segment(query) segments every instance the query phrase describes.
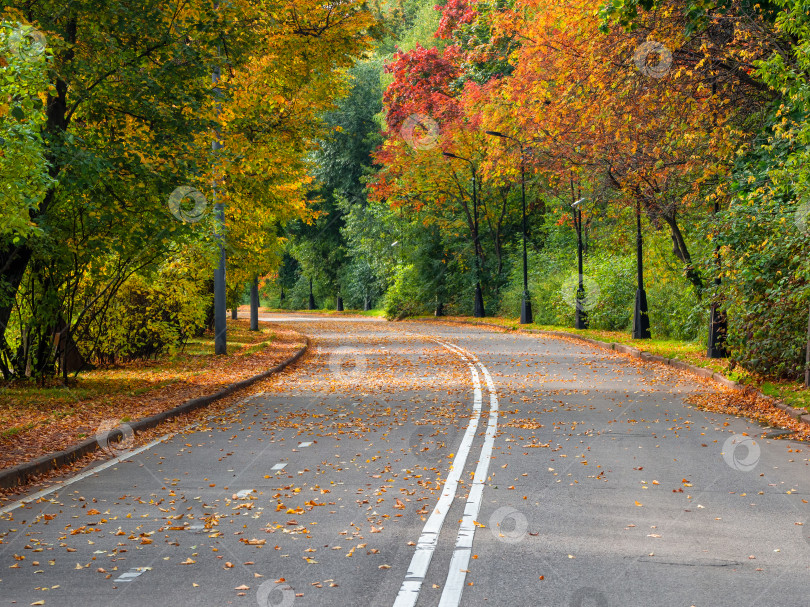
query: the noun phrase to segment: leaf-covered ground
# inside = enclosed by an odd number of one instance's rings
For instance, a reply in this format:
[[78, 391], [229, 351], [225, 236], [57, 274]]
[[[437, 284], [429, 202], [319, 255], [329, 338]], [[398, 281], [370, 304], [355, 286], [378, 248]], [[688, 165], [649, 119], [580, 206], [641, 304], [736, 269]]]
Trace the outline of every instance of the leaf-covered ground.
[[[785, 381], [775, 382], [746, 373], [743, 377], [730, 371], [730, 362], [726, 359], [710, 359], [705, 354], [705, 348], [700, 343], [669, 340], [637, 340], [626, 334], [618, 331], [580, 330], [564, 327], [531, 324], [524, 327], [529, 329], [567, 332], [598, 340], [625, 344], [653, 354], [683, 361], [696, 366], [708, 368], [760, 390], [768, 396], [780, 399], [795, 407], [805, 407], [809, 405], [808, 397], [810, 392], [794, 382]], [[702, 409], [718, 413], [743, 416], [779, 428], [790, 430], [794, 433], [789, 438], [804, 441], [810, 440], [810, 426], [793, 418], [785, 412], [775, 407], [771, 401], [752, 392], [742, 393], [732, 390], [712, 390], [689, 396], [688, 402]], [[469, 317], [445, 317], [445, 321], [477, 323], [482, 322], [501, 326], [508, 330], [522, 328], [515, 319], [487, 318], [482, 321]], [[644, 362], [648, 367], [659, 363]], [[685, 375], [692, 376], [689, 372], [683, 371]]]
[[82, 373], [67, 386], [38, 386], [32, 383], [13, 383], [3, 386], [0, 398], [0, 469], [10, 467], [48, 453], [59, 451], [96, 434], [100, 428], [109, 428], [122, 422], [135, 421], [175, 407], [190, 399], [214, 393], [232, 383], [263, 372], [293, 355], [306, 342], [300, 334], [284, 326], [261, 324], [259, 332], [250, 332], [248, 320], [228, 320], [228, 355], [219, 357], [213, 354], [213, 334], [191, 341], [183, 352], [162, 360], [130, 363]]

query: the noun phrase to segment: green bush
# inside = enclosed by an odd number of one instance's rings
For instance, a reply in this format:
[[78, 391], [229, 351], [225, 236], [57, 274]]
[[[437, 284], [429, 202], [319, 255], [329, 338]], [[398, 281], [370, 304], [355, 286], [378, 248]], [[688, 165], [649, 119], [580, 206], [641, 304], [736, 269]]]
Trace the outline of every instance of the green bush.
[[597, 255], [587, 258], [586, 274], [597, 283], [599, 290], [597, 306], [589, 313], [590, 327], [596, 329], [619, 331], [628, 331], [632, 329], [632, 321], [634, 309], [636, 286], [636, 263], [634, 257], [624, 256], [618, 256]]
[[189, 276], [186, 269], [169, 264], [152, 276], [133, 275], [121, 286], [105, 314], [100, 315], [78, 346], [91, 359], [104, 363], [140, 359], [156, 358], [181, 346], [204, 325], [207, 306], [211, 297], [204, 289], [204, 284]]
[[[622, 331], [631, 331], [637, 282], [635, 256], [610, 254], [602, 251], [593, 251], [584, 259], [584, 278], [589, 323], [591, 329]], [[577, 263], [574, 255], [561, 256], [552, 252], [543, 251], [529, 255], [529, 288], [532, 299], [534, 321], [538, 324], [573, 327], [575, 321], [575, 294], [578, 283]], [[652, 332], [655, 337], [688, 340], [696, 339], [705, 328], [705, 311], [698, 303], [692, 288], [681, 277], [647, 267], [646, 285]], [[509, 284], [503, 293], [500, 311], [501, 315], [514, 317], [519, 314], [522, 291], [522, 267], [516, 264]]]
[[388, 289], [383, 298], [383, 307], [386, 317], [390, 320], [425, 314], [430, 311], [430, 303], [423, 301], [424, 289], [416, 268], [412, 265], [398, 267], [394, 282]]

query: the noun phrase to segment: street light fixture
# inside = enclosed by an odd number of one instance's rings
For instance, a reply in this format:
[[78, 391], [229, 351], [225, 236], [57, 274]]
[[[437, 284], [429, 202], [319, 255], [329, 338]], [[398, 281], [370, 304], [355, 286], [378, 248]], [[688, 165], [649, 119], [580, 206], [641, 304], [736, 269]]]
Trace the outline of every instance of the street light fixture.
[[[707, 356], [710, 358], [726, 358], [728, 354], [726, 347], [727, 323], [727, 317], [725, 312], [721, 308], [719, 293], [721, 282], [720, 274], [721, 268], [720, 250], [719, 245], [715, 247], [716, 276], [714, 281], [715, 289], [715, 294], [711, 305], [710, 314], [710, 323], [708, 341]], [[719, 211], [719, 202], [715, 201], [714, 210], [715, 216]], [[806, 385], [808, 377], [806, 372]]]
[[521, 315], [520, 324], [531, 324], [533, 320], [531, 301], [528, 289], [527, 262], [527, 233], [526, 210], [525, 181], [525, 167], [524, 146], [522, 141], [498, 131], [485, 131], [486, 134], [493, 136], [511, 140], [519, 144], [521, 161], [520, 165], [521, 173], [522, 218], [523, 263], [523, 291], [521, 307]]
[[636, 294], [633, 327], [633, 339], [651, 339], [646, 293], [644, 289], [643, 278], [642, 236], [641, 227], [641, 212], [640, 201], [636, 200], [636, 207], [637, 247], [637, 290]]
[[462, 160], [466, 162], [470, 165], [472, 175], [473, 205], [473, 219], [474, 259], [475, 288], [474, 305], [474, 316], [479, 318], [484, 317], [484, 309], [482, 293], [479, 274], [479, 259], [478, 255], [480, 248], [478, 232], [478, 214], [477, 201], [476, 178], [475, 168], [473, 163], [470, 159], [453, 154], [449, 152], [442, 152], [444, 157]]
[[586, 329], [590, 326], [587, 312], [584, 308], [585, 295], [583, 269], [583, 251], [582, 228], [582, 207], [586, 201], [583, 197], [571, 204], [574, 211], [574, 222], [577, 235], [578, 275], [578, 284], [576, 298], [575, 327], [578, 329]]

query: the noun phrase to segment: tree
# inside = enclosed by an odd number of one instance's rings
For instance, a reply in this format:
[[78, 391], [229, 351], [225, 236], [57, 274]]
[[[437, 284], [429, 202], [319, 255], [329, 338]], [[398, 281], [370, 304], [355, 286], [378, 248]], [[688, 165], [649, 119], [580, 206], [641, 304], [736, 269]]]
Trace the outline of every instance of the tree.
[[[215, 198], [229, 205], [227, 244], [239, 281], [272, 270], [278, 259], [277, 224], [306, 214], [306, 154], [320, 127], [318, 114], [331, 107], [333, 91], [341, 89], [342, 70], [369, 47], [375, 19], [358, 2], [288, 2], [273, 6], [238, 1], [220, 5], [197, 0], [176, 6], [155, 2], [119, 6], [96, 2], [67, 6], [49, 1], [8, 11], [11, 20], [33, 24], [52, 50], [51, 84], [41, 91], [46, 100], [42, 137], [49, 184], [37, 204], [30, 207], [29, 220], [37, 228], [24, 238], [6, 233], [0, 241], [0, 330], [6, 374], [47, 373], [53, 371], [53, 332], [86, 332], [94, 315], [103, 313], [129, 276], [151, 270], [181, 247], [197, 248], [197, 261], [213, 266], [216, 222], [206, 212]], [[200, 192], [192, 213], [169, 195], [179, 187]], [[209, 149], [214, 135], [227, 143], [217, 155]], [[211, 87], [211, 69], [219, 69], [223, 77], [217, 89]], [[14, 310], [14, 334], [6, 334]]]

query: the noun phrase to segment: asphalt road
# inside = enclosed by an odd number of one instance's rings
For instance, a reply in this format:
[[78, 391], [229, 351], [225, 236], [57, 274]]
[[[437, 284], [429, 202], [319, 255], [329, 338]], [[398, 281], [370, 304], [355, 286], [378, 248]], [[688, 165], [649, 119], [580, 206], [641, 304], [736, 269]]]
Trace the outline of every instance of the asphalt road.
[[122, 451], [120, 461], [0, 516], [0, 605], [85, 605], [436, 606], [804, 606], [810, 604], [810, 530], [807, 445], [761, 437], [768, 430], [748, 420], [703, 412], [684, 402], [691, 393], [716, 389], [711, 385], [671, 369], [567, 341], [462, 326], [289, 315], [265, 318], [290, 323], [313, 337], [313, 356], [272, 383], [272, 389], [193, 429], [142, 450]]

